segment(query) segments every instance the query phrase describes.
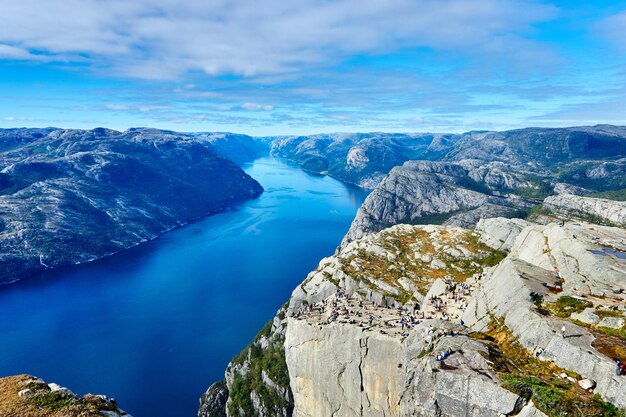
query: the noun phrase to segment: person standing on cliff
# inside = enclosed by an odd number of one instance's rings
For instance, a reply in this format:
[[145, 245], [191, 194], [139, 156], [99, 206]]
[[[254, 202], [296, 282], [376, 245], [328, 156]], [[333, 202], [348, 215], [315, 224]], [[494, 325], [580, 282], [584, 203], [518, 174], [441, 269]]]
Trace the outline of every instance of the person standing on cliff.
[[565, 338], [565, 334], [566, 330], [565, 326], [563, 325], [561, 329], [562, 338]]

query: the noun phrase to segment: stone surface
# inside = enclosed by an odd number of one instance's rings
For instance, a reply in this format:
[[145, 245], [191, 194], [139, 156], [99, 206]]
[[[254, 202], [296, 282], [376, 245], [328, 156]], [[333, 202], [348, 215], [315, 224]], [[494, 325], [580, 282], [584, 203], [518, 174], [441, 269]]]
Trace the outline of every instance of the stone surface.
[[576, 196], [569, 194], [560, 194], [562, 195], [552, 196], [545, 199], [543, 204], [545, 209], [557, 214], [561, 215], [585, 218], [598, 218], [606, 222], [611, 225], [622, 227], [626, 227], [626, 202], [587, 197]]
[[18, 395], [19, 397], [28, 398], [32, 396], [33, 394], [32, 390], [28, 389], [25, 389], [20, 391], [19, 390]]
[[586, 309], [579, 313], [575, 313], [571, 315], [571, 318], [589, 324], [596, 324], [600, 321], [600, 317], [596, 314], [594, 308], [591, 307]]
[[200, 406], [198, 412], [198, 417], [226, 417], [226, 406], [228, 398], [228, 389], [224, 381], [219, 381], [210, 386], [200, 399]]
[[578, 385], [582, 388], [586, 390], [589, 390], [595, 388], [596, 384], [595, 381], [594, 381], [590, 379], [583, 379], [578, 381]]
[[600, 327], [604, 327], [614, 329], [619, 329], [625, 326], [626, 321], [624, 318], [610, 317], [604, 317], [597, 325]]
[[525, 227], [529, 226], [531, 223], [521, 219], [495, 218], [491, 218], [487, 219], [481, 219], [476, 226], [477, 231], [479, 231], [481, 235], [481, 241], [495, 249], [510, 250], [514, 243], [517, 237]]
[[482, 218], [505, 216], [516, 211], [530, 208], [530, 204], [516, 196], [500, 196], [492, 195], [487, 185], [476, 181], [470, 177], [471, 171], [458, 163], [420, 161], [410, 161], [399, 167], [394, 168], [389, 174], [367, 198], [358, 212], [342, 244], [342, 248], [351, 241], [398, 223], [443, 223], [463, 227], [473, 227]]
[[[626, 230], [601, 226], [566, 222], [565, 227], [554, 224], [543, 226], [530, 226], [524, 229], [517, 238], [508, 257], [486, 274], [464, 316], [465, 323], [476, 329], [483, 329], [492, 316], [503, 318], [505, 323], [524, 346], [530, 350], [545, 349], [539, 359], [548, 360], [565, 369], [571, 370], [598, 383], [595, 392], [618, 407], [626, 408], [626, 385], [614, 372], [615, 365], [611, 359], [597, 351], [592, 345], [594, 337], [589, 331], [576, 325], [569, 320], [542, 316], [528, 297], [531, 290], [543, 296], [545, 303], [553, 302], [559, 297], [565, 295], [590, 298], [597, 292], [607, 292], [616, 285], [622, 287], [626, 286], [626, 261], [611, 255], [599, 255], [591, 252], [595, 248], [609, 242], [616, 246], [626, 241]], [[549, 291], [543, 284], [553, 285], [557, 271], [564, 280], [562, 292], [557, 295]], [[594, 303], [617, 304], [622, 302], [609, 298], [594, 298]], [[563, 325], [566, 329], [566, 338], [561, 337], [560, 330]]]
[[355, 184], [366, 189], [373, 189], [392, 168], [408, 160], [418, 158], [426, 152], [433, 139], [442, 135], [423, 134], [366, 133], [357, 133], [353, 134], [324, 134], [308, 136], [294, 136], [274, 138], [271, 145], [271, 154], [291, 160], [297, 163], [305, 170], [323, 174], [327, 174], [348, 183]]

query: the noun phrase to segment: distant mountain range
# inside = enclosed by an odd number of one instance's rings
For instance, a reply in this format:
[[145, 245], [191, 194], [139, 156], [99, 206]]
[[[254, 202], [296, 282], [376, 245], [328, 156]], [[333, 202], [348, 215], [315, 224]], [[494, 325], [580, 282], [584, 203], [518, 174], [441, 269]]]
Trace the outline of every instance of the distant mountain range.
[[470, 132], [462, 134], [404, 134], [382, 133], [329, 134], [272, 138], [271, 151], [273, 155], [286, 158], [298, 163], [305, 170], [321, 173], [326, 173], [343, 181], [355, 184], [372, 190], [392, 168], [410, 160], [423, 160], [455, 162], [466, 161], [477, 161], [481, 164], [499, 162], [529, 175], [548, 175], [554, 180], [583, 186], [593, 189], [626, 188], [626, 127], [606, 125], [592, 127], [550, 128], [530, 128], [498, 132]]
[[618, 193], [626, 187], [626, 127], [603, 126], [549, 129], [532, 128], [500, 132], [470, 132], [463, 134], [413, 134], [379, 133], [333, 134], [255, 138], [233, 133], [184, 133], [137, 127], [123, 132], [106, 129], [80, 130], [50, 128], [0, 130], [0, 283], [13, 281], [46, 268], [92, 260], [151, 239], [163, 232], [198, 217], [259, 194], [263, 188], [236, 166], [268, 154], [293, 161], [307, 171], [326, 174], [373, 191], [361, 208], [344, 243], [396, 223], [443, 223], [469, 227], [482, 218], [497, 216], [523, 216], [544, 197], [565, 190], [577, 194], [592, 194], [599, 191]]

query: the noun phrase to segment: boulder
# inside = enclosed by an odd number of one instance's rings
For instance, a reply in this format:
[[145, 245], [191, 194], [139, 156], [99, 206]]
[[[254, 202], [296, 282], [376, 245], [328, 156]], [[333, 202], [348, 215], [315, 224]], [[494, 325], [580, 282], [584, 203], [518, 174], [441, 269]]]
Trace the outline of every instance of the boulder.
[[595, 309], [592, 307], [586, 309], [579, 313], [575, 313], [571, 315], [572, 319], [578, 320], [584, 323], [594, 325], [600, 321], [600, 317], [595, 313]]
[[32, 396], [33, 394], [32, 390], [28, 389], [24, 389], [20, 391], [19, 390], [18, 396], [22, 398], [28, 398]]
[[614, 329], [619, 329], [623, 327], [625, 323], [625, 319], [616, 317], [604, 317], [597, 325], [600, 327], [604, 327]]
[[597, 383], [593, 380], [585, 378], [587, 379], [578, 380], [578, 385], [582, 388], [586, 390], [591, 390], [595, 388], [596, 384]]

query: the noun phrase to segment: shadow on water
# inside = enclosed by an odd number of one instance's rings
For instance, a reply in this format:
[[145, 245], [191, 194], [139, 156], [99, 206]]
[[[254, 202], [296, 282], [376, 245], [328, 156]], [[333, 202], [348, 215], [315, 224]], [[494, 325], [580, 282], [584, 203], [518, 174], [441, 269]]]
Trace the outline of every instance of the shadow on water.
[[195, 415], [199, 396], [210, 383], [222, 378], [227, 362], [243, 348], [289, 296], [291, 291], [322, 258], [331, 254], [347, 230], [366, 193], [346, 186], [331, 178], [311, 175], [292, 165], [270, 158], [262, 158], [243, 167], [268, 190], [258, 198], [164, 234], [155, 240], [91, 263], [46, 272], [0, 289], [0, 375], [29, 373], [66, 386], [78, 393], [101, 393], [116, 397], [121, 406], [136, 417], [168, 417]]

